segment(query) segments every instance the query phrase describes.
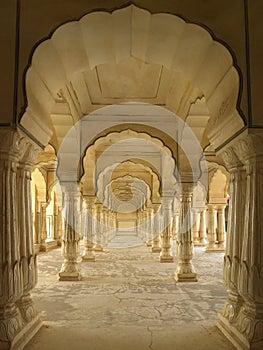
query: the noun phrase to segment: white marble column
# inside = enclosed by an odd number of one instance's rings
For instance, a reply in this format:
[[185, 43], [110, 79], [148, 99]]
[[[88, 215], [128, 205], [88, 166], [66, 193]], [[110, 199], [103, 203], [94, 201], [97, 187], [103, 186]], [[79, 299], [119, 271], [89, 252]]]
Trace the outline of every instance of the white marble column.
[[40, 328], [41, 324], [30, 295], [31, 290], [35, 286], [37, 279], [36, 257], [34, 253], [33, 239], [31, 191], [30, 180], [32, 166], [37, 156], [40, 149], [37, 145], [19, 130], [9, 127], [0, 127], [0, 190], [1, 194], [0, 209], [1, 213], [0, 218], [1, 233], [2, 237], [0, 241], [0, 318], [0, 349], [12, 349], [24, 346]]
[[80, 255], [79, 248], [80, 235], [77, 231], [79, 227], [79, 221], [78, 202], [80, 194], [79, 192], [77, 183], [73, 182], [61, 182], [61, 186], [63, 190], [64, 194], [64, 207], [65, 227], [62, 239], [62, 254], [64, 258], [64, 262], [59, 273], [59, 281], [72, 281], [81, 279], [79, 256]]
[[208, 209], [208, 213], [207, 211], [208, 217], [208, 242], [206, 249], [206, 252], [215, 252], [217, 251], [217, 247], [216, 243], [217, 239], [217, 234], [216, 230], [217, 226], [217, 209], [215, 204], [209, 204], [207, 205]]
[[200, 228], [200, 209], [198, 208], [192, 208], [193, 222], [192, 228], [193, 234], [193, 240], [194, 246], [198, 246], [200, 242], [199, 234]]
[[156, 206], [156, 208], [157, 212], [154, 213], [153, 226], [153, 233], [154, 239], [153, 237], [152, 252], [155, 253], [159, 253], [161, 252], [160, 241], [160, 223], [161, 217], [159, 207], [159, 203], [157, 208]]
[[153, 241], [153, 221], [154, 211], [150, 203], [147, 207], [147, 240], [146, 244], [148, 247], [152, 247]]
[[162, 197], [163, 219], [163, 223], [161, 237], [161, 247], [160, 258], [160, 262], [173, 262], [174, 259], [172, 254], [171, 253], [171, 232], [172, 210], [172, 197]]
[[197, 275], [194, 270], [192, 263], [192, 259], [194, 254], [194, 250], [192, 229], [191, 212], [191, 206], [193, 190], [193, 183], [182, 183], [181, 186], [180, 201], [181, 205], [180, 210], [179, 231], [177, 236], [176, 247], [176, 255], [178, 259], [178, 263], [177, 268], [175, 274], [175, 280], [178, 282], [193, 282], [197, 281]]
[[206, 208], [204, 208], [200, 213], [200, 219], [199, 236], [199, 245], [204, 246], [206, 245]]
[[34, 241], [35, 251], [39, 253], [39, 249], [41, 237], [41, 204], [36, 197], [35, 206], [35, 212], [34, 229], [34, 233], [35, 231], [34, 237]]
[[219, 315], [218, 327], [237, 348], [258, 350], [263, 348], [263, 256], [262, 251], [263, 233], [262, 226], [263, 208], [262, 204], [263, 188], [263, 131], [247, 129], [220, 152], [231, 174], [228, 228], [226, 243], [226, 251], [224, 261], [224, 279], [229, 290], [229, 294], [222, 311]]
[[175, 240], [176, 240], [179, 228], [179, 213], [181, 213], [177, 210], [176, 210], [173, 217], [172, 232], [172, 239]]
[[84, 200], [85, 203], [83, 204], [84, 208], [84, 213], [85, 213], [83, 217], [84, 221], [84, 230], [83, 234], [84, 240], [84, 251], [82, 257], [82, 261], [90, 262], [94, 262], [95, 260], [95, 253], [93, 249], [94, 243], [93, 219], [92, 212], [94, 204], [94, 198], [87, 198], [87, 196]]
[[41, 220], [41, 227], [40, 242], [39, 251], [44, 252], [47, 250], [47, 246], [46, 242], [47, 236], [46, 216], [46, 209], [48, 205], [48, 203], [41, 203], [41, 212], [40, 216]]
[[63, 228], [62, 208], [59, 205], [58, 207], [57, 224], [57, 245], [60, 246], [62, 245], [62, 240], [63, 230], [62, 226]]
[[217, 236], [218, 240], [217, 249], [219, 251], [225, 251], [225, 211], [226, 205], [224, 204], [220, 205], [217, 205], [218, 221], [218, 229]]
[[93, 248], [95, 252], [103, 252], [102, 239], [102, 233], [101, 228], [102, 230], [102, 223], [101, 225], [102, 219], [102, 204], [96, 203], [93, 209], [93, 215], [94, 227], [95, 239], [95, 243]]

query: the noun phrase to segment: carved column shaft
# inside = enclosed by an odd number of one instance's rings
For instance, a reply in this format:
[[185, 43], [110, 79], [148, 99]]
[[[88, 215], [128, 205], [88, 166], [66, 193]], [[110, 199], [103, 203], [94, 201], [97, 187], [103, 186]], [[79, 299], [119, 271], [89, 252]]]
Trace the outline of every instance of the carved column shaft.
[[96, 252], [101, 252], [103, 251], [102, 240], [102, 205], [100, 204], [95, 204], [93, 219], [94, 219], [95, 238], [95, 242], [94, 249]]
[[217, 234], [218, 238], [218, 249], [223, 250], [225, 250], [225, 207], [227, 206], [223, 205], [219, 205], [217, 206], [218, 218], [218, 230]]
[[213, 252], [217, 250], [216, 242], [217, 240], [217, 210], [215, 205], [213, 204], [208, 204], [208, 209], [207, 213], [208, 215], [208, 244], [206, 250], [206, 252]]
[[94, 204], [94, 200], [92, 199], [86, 199], [85, 201], [84, 210], [85, 214], [84, 215], [83, 220], [85, 220], [85, 229], [83, 235], [84, 233], [84, 251], [82, 256], [82, 260], [85, 261], [95, 262], [95, 253], [93, 249], [94, 241], [93, 220], [92, 212]]
[[[21, 132], [14, 128], [4, 127], [0, 129], [0, 189], [2, 198], [0, 204], [0, 209], [1, 213], [0, 218], [1, 233], [0, 248], [0, 348], [5, 349], [13, 348], [22, 338], [24, 343], [30, 339], [34, 332], [38, 330], [40, 326], [40, 322], [29, 293], [36, 283], [36, 258], [34, 254], [33, 243], [33, 228], [32, 224], [31, 191], [30, 178], [32, 165], [39, 149], [32, 141]], [[28, 332], [23, 332], [26, 327]]]
[[79, 256], [79, 244], [80, 236], [78, 232], [77, 233], [79, 223], [78, 210], [78, 205], [79, 193], [78, 188], [76, 183], [70, 183], [62, 182], [61, 185], [64, 191], [64, 208], [65, 224], [65, 228], [62, 239], [62, 254], [64, 258], [64, 262], [59, 273], [59, 281], [67, 280], [65, 281], [77, 280], [81, 280], [80, 267], [78, 260]]
[[173, 256], [171, 253], [171, 230], [172, 210], [172, 198], [168, 197], [163, 197], [163, 203], [162, 201], [163, 211], [163, 224], [161, 236], [161, 247], [160, 258], [160, 262], [173, 262]]
[[206, 243], [206, 212], [206, 208], [202, 210], [200, 214], [200, 219], [199, 236], [199, 245], [205, 245]]
[[47, 240], [47, 234], [46, 217], [46, 213], [47, 203], [41, 203], [41, 212], [40, 216], [41, 220], [41, 230], [40, 241], [40, 245], [39, 250], [45, 252], [47, 249], [46, 238]]
[[231, 173], [230, 193], [229, 214], [224, 265], [224, 278], [229, 290], [229, 294], [223, 309], [219, 316], [218, 326], [222, 331], [234, 344], [238, 344], [240, 349], [262, 349], [263, 345], [263, 281], [262, 277], [263, 265], [262, 247], [263, 237], [262, 225], [261, 224], [263, 213], [262, 201], [263, 165], [263, 136], [255, 130], [247, 130], [235, 140], [232, 143], [227, 149], [221, 153]]
[[196, 208], [192, 208], [193, 218], [193, 223], [192, 227], [193, 235], [193, 239], [194, 245], [198, 245], [200, 241], [199, 237], [200, 223], [200, 210]]
[[179, 231], [177, 236], [176, 247], [176, 253], [178, 260], [178, 265], [175, 274], [175, 280], [179, 282], [193, 282], [197, 281], [197, 276], [195, 272], [192, 264], [192, 260], [194, 252], [193, 237], [192, 228], [191, 211], [191, 207], [193, 188], [193, 184], [182, 184], [182, 189], [180, 195], [180, 201], [181, 205], [180, 210], [180, 214]]
[[152, 252], [155, 253], [159, 253], [161, 252], [160, 241], [160, 223], [161, 217], [160, 211], [159, 211], [154, 214], [153, 232], [154, 239], [153, 237]]

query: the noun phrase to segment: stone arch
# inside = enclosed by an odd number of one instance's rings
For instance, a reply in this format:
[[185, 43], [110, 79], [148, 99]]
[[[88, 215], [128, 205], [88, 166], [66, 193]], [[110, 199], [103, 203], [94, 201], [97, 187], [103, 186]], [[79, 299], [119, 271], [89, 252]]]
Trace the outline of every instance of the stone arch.
[[[239, 89], [239, 76], [230, 53], [223, 45], [213, 39], [207, 31], [198, 25], [187, 23], [177, 16], [163, 13], [154, 14], [133, 5], [114, 11], [110, 14], [106, 12], [94, 12], [86, 15], [79, 20], [62, 25], [54, 32], [51, 38], [41, 43], [36, 49], [33, 55], [31, 64], [26, 74], [25, 82], [28, 105], [21, 121], [22, 126], [26, 129], [44, 145], [48, 142], [52, 135], [52, 121], [50, 115], [54, 102], [62, 97], [61, 88], [71, 89], [74, 80], [79, 86], [84, 84], [79, 78], [80, 72], [89, 72], [97, 66], [105, 64], [117, 64], [132, 57], [144, 63], [160, 65], [169, 72], [178, 72], [184, 76], [184, 82], [188, 82], [187, 90], [181, 91], [183, 97], [192, 95], [188, 102], [193, 102], [196, 98], [204, 96], [210, 113], [210, 137], [216, 147], [241, 129], [244, 124], [236, 108]], [[81, 86], [79, 98], [80, 104], [72, 116], [73, 124], [77, 118], [90, 113], [92, 106], [92, 101], [88, 101], [87, 96], [83, 94], [83, 90]], [[185, 117], [181, 103], [168, 107], [183, 118]], [[219, 126], [224, 129], [222, 136], [219, 141], [214, 137], [215, 131]], [[231, 129], [225, 125], [231, 123]]]
[[[115, 183], [118, 185], [119, 182], [128, 182], [132, 183], [132, 190], [133, 198], [131, 198], [127, 201], [136, 209], [140, 208], [142, 203], [151, 198], [151, 189], [149, 185], [143, 180], [139, 178], [128, 175], [124, 176], [120, 177], [113, 180], [106, 186], [105, 191], [109, 191], [110, 187]], [[113, 208], [114, 211], [118, 211], [119, 206], [125, 202], [117, 198], [118, 206]], [[134, 194], [137, 194], [137, 198], [134, 198]], [[143, 196], [143, 201], [141, 200], [142, 198]], [[135, 187], [134, 183], [136, 183]], [[138, 201], [139, 198], [139, 203]]]
[[97, 180], [98, 184], [97, 188], [99, 189], [98, 196], [102, 198], [102, 193], [104, 193], [103, 180], [103, 179], [101, 179], [106, 176], [106, 179], [104, 178], [105, 183], [109, 183], [110, 180], [114, 180], [116, 179], [118, 175], [116, 177], [114, 176], [107, 177], [109, 171], [110, 171], [120, 165], [128, 165], [136, 166], [134, 167], [150, 173], [153, 178], [153, 182], [151, 187], [149, 181], [145, 181], [151, 189], [152, 186], [152, 193], [157, 195], [156, 196], [155, 198], [160, 197], [161, 189], [161, 180], [159, 174], [157, 174], [157, 170], [152, 168], [152, 166], [148, 165], [147, 167], [145, 164], [139, 163], [135, 163], [132, 161], [126, 161], [122, 163], [115, 163], [110, 166], [100, 173]]
[[[82, 183], [85, 181], [89, 181], [91, 185], [93, 182], [93, 176], [94, 176], [97, 163], [93, 156], [90, 156], [98, 146], [107, 143], [112, 142], [113, 145], [118, 142], [122, 140], [128, 140], [132, 138], [136, 138], [150, 142], [156, 146], [153, 147], [157, 147], [160, 152], [163, 152], [167, 159], [168, 168], [167, 168], [169, 175], [169, 181], [167, 174], [164, 177], [162, 176], [162, 189], [166, 185], [167, 187], [175, 185], [175, 161], [169, 148], [164, 145], [163, 142], [143, 132], [136, 132], [130, 129], [126, 129], [120, 132], [114, 132], [107, 135], [96, 140], [93, 145], [90, 145], [86, 150], [83, 160], [84, 169], [88, 169], [88, 172], [85, 172], [82, 177]], [[112, 167], [112, 162], [110, 159], [108, 164], [103, 163], [103, 167], [101, 170], [99, 165], [98, 170], [97, 177], [107, 167]], [[157, 171], [161, 176], [162, 174], [162, 169], [158, 169], [158, 165], [153, 164], [153, 166]], [[142, 156], [141, 159], [147, 161], [147, 157]], [[130, 157], [121, 160], [124, 161], [130, 160]], [[95, 194], [96, 188], [93, 188], [94, 193], [88, 193], [91, 194]], [[108, 145], [106, 148], [110, 146]]]

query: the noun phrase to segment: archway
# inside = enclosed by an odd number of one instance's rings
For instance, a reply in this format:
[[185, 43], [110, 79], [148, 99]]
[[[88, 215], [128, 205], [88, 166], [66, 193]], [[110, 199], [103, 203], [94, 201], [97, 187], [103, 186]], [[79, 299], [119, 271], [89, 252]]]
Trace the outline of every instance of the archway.
[[[107, 77], [106, 81], [112, 82], [113, 78], [106, 76], [110, 66], [115, 75], [122, 74], [123, 67], [128, 67], [130, 72], [137, 71], [138, 67], [147, 64], [151, 65], [152, 74], [156, 76], [160, 65], [163, 73], [161, 84], [165, 84], [171, 72], [173, 79], [177, 78], [182, 87], [174, 94], [162, 93], [166, 98], [164, 105], [185, 120], [188, 114], [189, 107], [197, 100], [204, 97], [210, 114], [210, 119], [206, 130], [214, 150], [243, 128], [243, 123], [236, 110], [237, 97], [239, 85], [237, 72], [233, 65], [231, 56], [223, 46], [213, 41], [206, 31], [195, 25], [187, 24], [176, 16], [164, 15], [152, 15], [145, 11], [132, 6], [125, 9], [117, 11], [111, 15], [104, 13], [95, 13], [84, 17], [81, 21], [68, 24], [57, 30], [51, 39], [40, 45], [33, 57], [32, 64], [27, 73], [26, 83], [28, 102], [28, 107], [21, 121], [22, 126], [44, 145], [52, 138], [52, 144], [58, 148], [66, 132], [82, 116], [97, 108], [96, 103], [97, 91], [92, 95], [93, 101], [85, 100], [87, 86], [86, 81], [91, 83], [95, 73]], [[121, 36], [114, 30], [113, 24], [123, 20], [127, 24]], [[56, 112], [59, 105], [66, 107], [66, 116], [63, 121], [67, 124], [63, 131], [60, 114]], [[75, 44], [77, 49], [72, 52], [82, 53], [77, 57], [69, 57], [67, 48]], [[81, 36], [76, 34], [83, 30], [87, 35], [86, 47], [83, 49]], [[153, 103], [162, 102], [162, 94], [156, 97], [149, 93]], [[97, 28], [98, 36], [92, 38], [89, 31], [90, 27]], [[131, 93], [132, 99], [141, 101], [143, 97], [134, 98], [132, 86], [123, 91]], [[143, 40], [138, 40], [138, 26], [143, 26]], [[194, 61], [188, 47], [198, 47]], [[108, 105], [114, 96], [99, 96]], [[101, 45], [102, 37], [107, 37], [108, 45]], [[215, 137], [219, 128], [223, 129], [221, 138]], [[122, 96], [117, 96], [120, 102], [126, 101]], [[68, 41], [61, 40], [61, 37], [74, 39]], [[107, 93], [107, 86], [103, 85], [103, 91]], [[113, 92], [120, 92], [118, 85]], [[93, 44], [96, 49], [89, 50]], [[171, 45], [175, 49], [170, 51]], [[157, 36], [161, 40], [155, 40]], [[45, 55], [49, 55], [48, 61]], [[230, 122], [231, 128], [227, 127]]]

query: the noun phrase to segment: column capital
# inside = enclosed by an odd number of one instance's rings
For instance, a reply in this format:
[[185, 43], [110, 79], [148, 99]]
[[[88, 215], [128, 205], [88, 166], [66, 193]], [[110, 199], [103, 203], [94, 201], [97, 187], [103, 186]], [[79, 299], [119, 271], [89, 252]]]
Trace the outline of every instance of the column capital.
[[245, 165], [249, 160], [259, 158], [263, 158], [263, 129], [250, 129], [248, 128], [242, 133], [229, 143], [224, 146], [218, 153], [223, 159], [227, 167], [230, 171], [233, 170], [239, 166]]

